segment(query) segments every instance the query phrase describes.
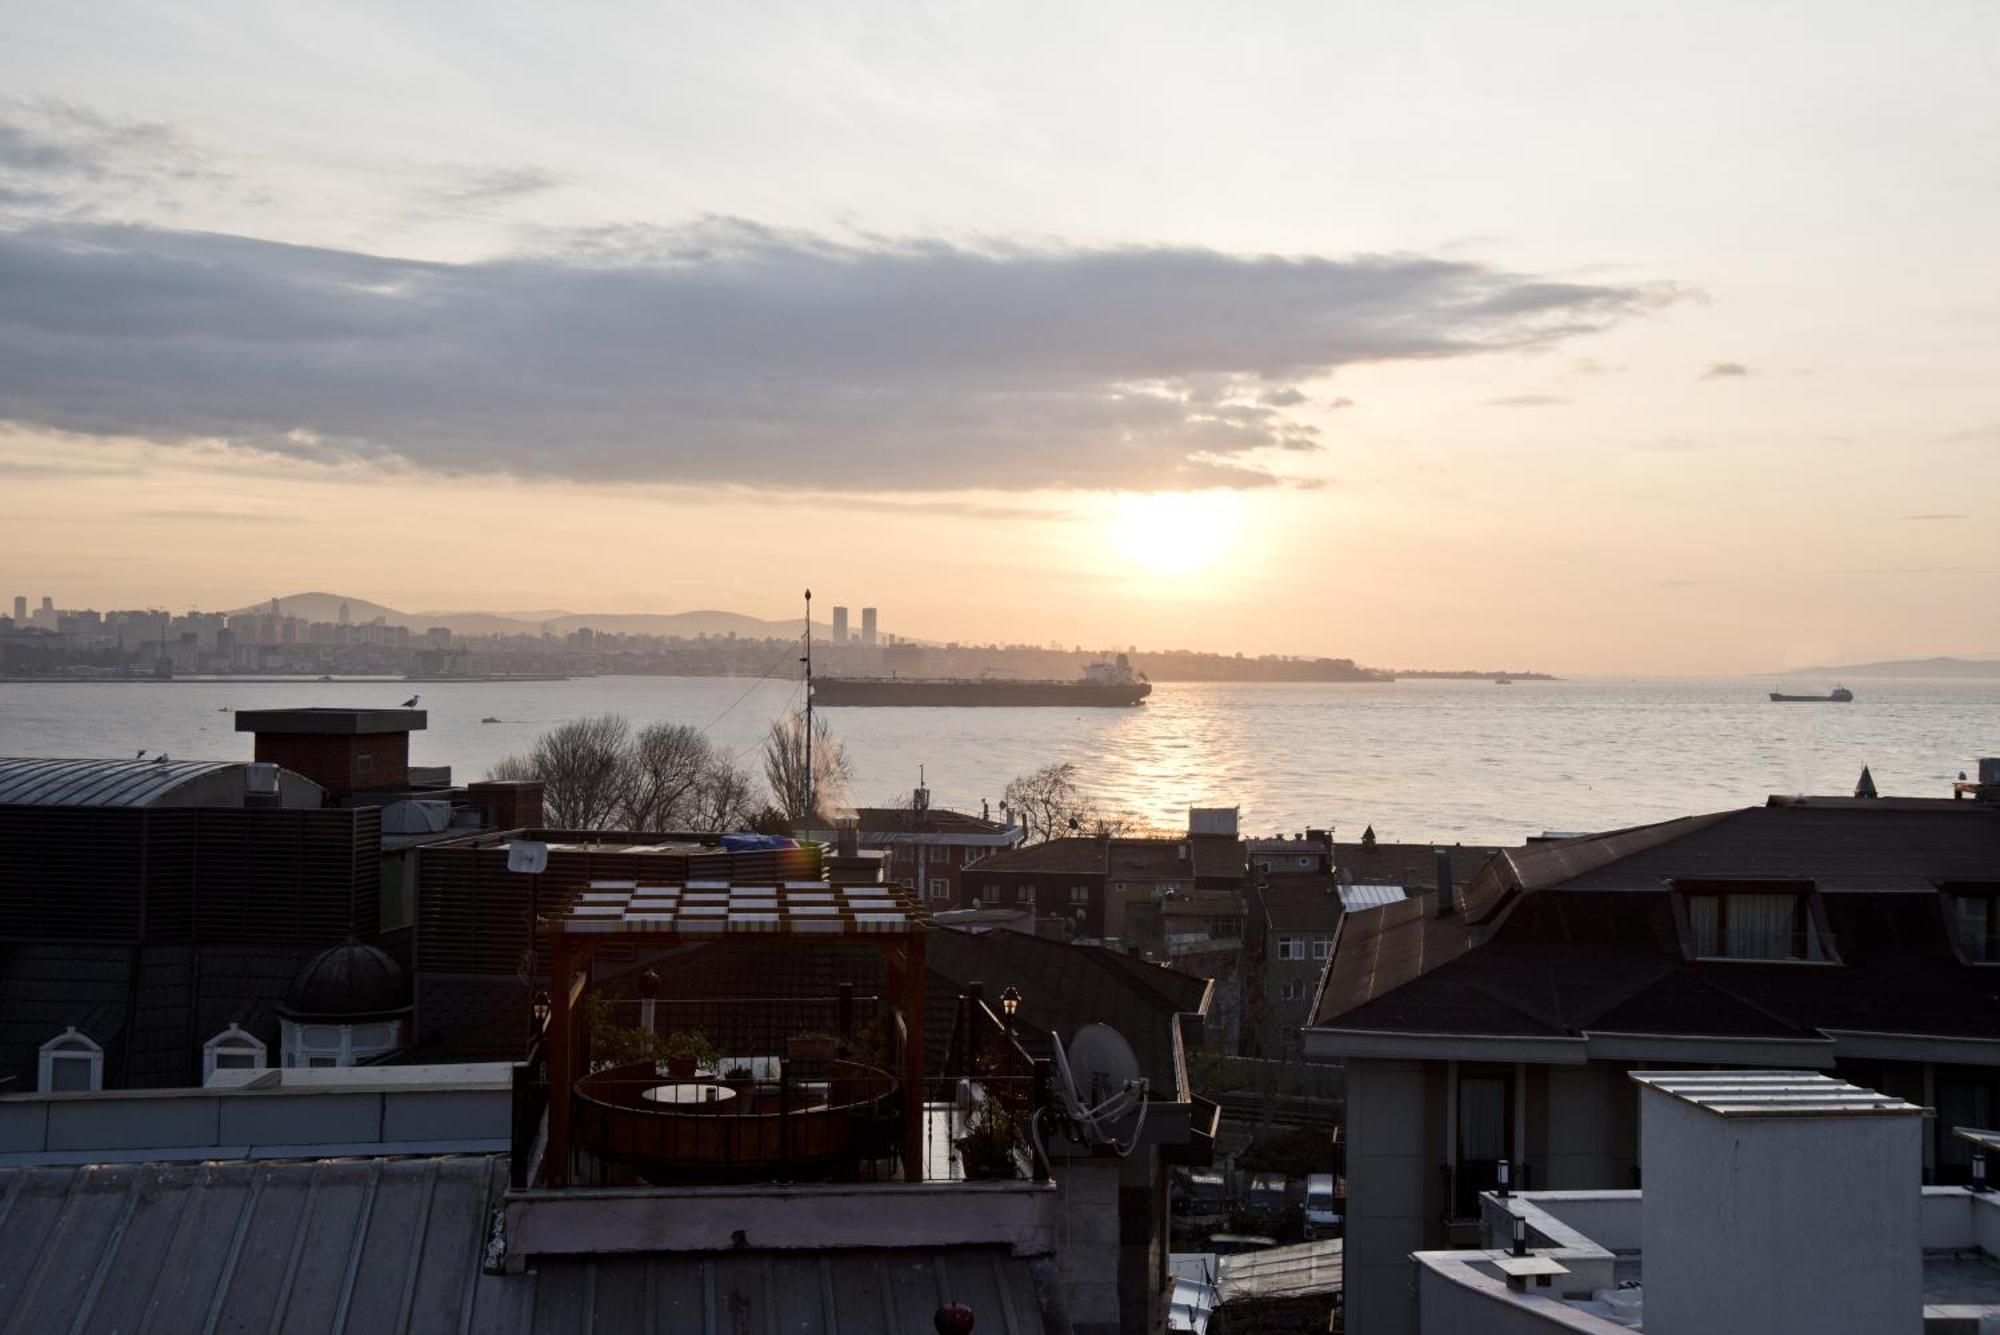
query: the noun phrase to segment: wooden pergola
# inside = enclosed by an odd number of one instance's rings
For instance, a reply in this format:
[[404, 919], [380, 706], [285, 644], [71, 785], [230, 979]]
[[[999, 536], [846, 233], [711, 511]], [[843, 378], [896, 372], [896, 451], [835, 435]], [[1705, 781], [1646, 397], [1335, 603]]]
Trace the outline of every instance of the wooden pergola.
[[580, 893], [567, 913], [542, 927], [551, 944], [547, 1180], [550, 1186], [567, 1186], [572, 1162], [572, 1090], [581, 1076], [577, 1027], [581, 1003], [590, 985], [594, 953], [601, 944], [663, 948], [723, 940], [766, 943], [773, 950], [808, 950], [834, 939], [870, 944], [882, 954], [886, 968], [888, 1002], [902, 1027], [900, 1154], [906, 1178], [924, 1172], [925, 938], [934, 928], [914, 893], [901, 887], [881, 884], [837, 885], [822, 881], [756, 886], [694, 881], [674, 887], [599, 881]]

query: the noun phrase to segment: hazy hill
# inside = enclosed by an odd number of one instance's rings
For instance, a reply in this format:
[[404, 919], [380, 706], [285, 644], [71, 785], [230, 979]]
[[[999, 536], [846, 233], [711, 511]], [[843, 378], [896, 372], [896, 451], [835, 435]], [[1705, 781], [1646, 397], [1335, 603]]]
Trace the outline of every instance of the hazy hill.
[[[703, 635], [751, 638], [795, 637], [802, 633], [802, 619], [766, 620], [733, 612], [709, 609], [670, 614], [540, 612], [500, 613], [477, 611], [434, 611], [406, 612], [364, 599], [322, 592], [307, 592], [278, 598], [280, 613], [312, 621], [337, 622], [340, 605], [345, 603], [355, 625], [378, 619], [420, 631], [432, 626], [446, 626], [459, 635], [539, 634], [545, 626], [559, 634], [585, 627], [607, 632], [693, 638]], [[229, 614], [268, 612], [269, 600], [233, 611]]]
[[1897, 677], [1955, 679], [2000, 678], [2000, 659], [1967, 659], [1951, 657], [1932, 657], [1792, 670], [1784, 676], [1861, 677]]

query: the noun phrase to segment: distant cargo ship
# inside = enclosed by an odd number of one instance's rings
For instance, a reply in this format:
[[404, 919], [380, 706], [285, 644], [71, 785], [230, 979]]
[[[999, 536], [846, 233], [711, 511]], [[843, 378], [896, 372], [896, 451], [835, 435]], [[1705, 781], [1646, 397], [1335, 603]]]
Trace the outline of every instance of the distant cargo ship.
[[813, 703], [822, 706], [1035, 707], [1125, 707], [1139, 705], [1152, 690], [1151, 684], [1131, 671], [1127, 655], [1120, 654], [1114, 663], [1094, 663], [1085, 667], [1083, 677], [1074, 680], [985, 678], [815, 678], [813, 685]]
[[1854, 699], [1853, 693], [1843, 686], [1838, 686], [1827, 695], [1797, 695], [1771, 692], [1769, 697], [1772, 702], [1825, 702], [1848, 703]]

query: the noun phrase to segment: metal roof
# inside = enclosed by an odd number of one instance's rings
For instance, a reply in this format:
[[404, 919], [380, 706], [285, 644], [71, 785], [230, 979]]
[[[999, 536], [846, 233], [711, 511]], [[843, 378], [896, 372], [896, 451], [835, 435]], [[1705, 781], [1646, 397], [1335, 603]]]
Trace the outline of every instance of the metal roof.
[[222, 771], [242, 767], [241, 761], [204, 761], [0, 758], [0, 805], [86, 806], [91, 807], [148, 807], [182, 785]]
[[1632, 1081], [1726, 1118], [1779, 1118], [1838, 1115], [1921, 1115], [1925, 1109], [1908, 1102], [1823, 1075], [1781, 1070], [1777, 1071], [1663, 1072], [1630, 1072]]
[[1296, 1245], [1256, 1250], [1221, 1257], [1219, 1286], [1225, 1303], [1245, 1298], [1265, 1298], [1334, 1293], [1343, 1289], [1344, 1242], [1339, 1238]]
[[929, 928], [928, 916], [910, 892], [896, 886], [876, 884], [840, 886], [821, 881], [765, 886], [734, 885], [724, 882], [690, 882], [684, 886], [641, 887], [622, 882], [595, 881], [576, 898], [567, 915], [555, 923], [565, 935], [668, 932], [686, 935], [734, 933], [781, 933], [827, 935], [906, 933]]
[[974, 1311], [982, 1335], [1042, 1335], [1052, 1325], [1043, 1313], [1055, 1300], [1041, 1291], [1027, 1261], [996, 1247], [533, 1257], [522, 1274], [490, 1274], [481, 1269], [495, 1206], [506, 1186], [506, 1160], [496, 1156], [0, 1169], [0, 1306], [17, 1330], [144, 1330], [156, 1335], [219, 1331], [301, 1330], [376, 1335], [455, 1331], [463, 1335], [552, 1335], [593, 1331], [726, 1332], [775, 1330], [875, 1335], [926, 1329], [940, 1304], [961, 1301]]

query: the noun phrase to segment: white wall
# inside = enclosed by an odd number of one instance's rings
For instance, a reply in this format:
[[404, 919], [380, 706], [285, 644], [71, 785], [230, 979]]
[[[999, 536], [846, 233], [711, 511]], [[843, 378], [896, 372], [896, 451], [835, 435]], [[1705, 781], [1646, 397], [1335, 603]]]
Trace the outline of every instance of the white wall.
[[1921, 1198], [1912, 1185], [1920, 1179], [1922, 1119], [1915, 1115], [1723, 1117], [1653, 1088], [1641, 1089], [1641, 1138], [1646, 1177], [1641, 1206], [1644, 1245], [1645, 1327], [1649, 1335], [1813, 1335], [1833, 1331], [1915, 1335], [1922, 1330]]

